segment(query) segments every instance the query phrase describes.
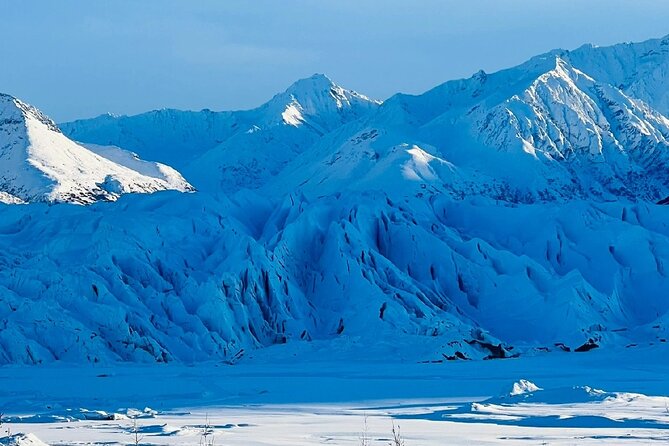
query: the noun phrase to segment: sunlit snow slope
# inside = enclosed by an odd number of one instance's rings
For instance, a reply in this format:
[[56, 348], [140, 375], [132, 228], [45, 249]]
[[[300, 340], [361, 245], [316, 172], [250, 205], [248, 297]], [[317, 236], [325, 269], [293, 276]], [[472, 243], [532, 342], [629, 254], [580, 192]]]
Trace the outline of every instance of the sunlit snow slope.
[[300, 157], [270, 189], [288, 191], [297, 187], [310, 194], [338, 191], [342, 189], [405, 188], [408, 179], [435, 187], [455, 197], [482, 195], [509, 202], [530, 202], [581, 198], [607, 202], [621, 198], [657, 201], [668, 195], [669, 121], [666, 117], [666, 88], [662, 87], [669, 77], [669, 39], [603, 48], [586, 46], [571, 52], [558, 50], [536, 57], [517, 67], [490, 74], [480, 72], [468, 79], [447, 82], [421, 95], [415, 96], [399, 94], [385, 101], [373, 115], [356, 123], [358, 127], [324, 137], [308, 155]]
[[88, 203], [100, 200], [114, 200], [122, 193], [137, 192], [145, 193], [169, 189], [184, 191], [193, 189], [179, 173], [166, 165], [141, 161], [133, 154], [114, 147], [84, 147], [75, 143], [62, 134], [55, 123], [36, 109], [10, 96], [0, 94], [0, 201], [10, 203], [37, 201]]

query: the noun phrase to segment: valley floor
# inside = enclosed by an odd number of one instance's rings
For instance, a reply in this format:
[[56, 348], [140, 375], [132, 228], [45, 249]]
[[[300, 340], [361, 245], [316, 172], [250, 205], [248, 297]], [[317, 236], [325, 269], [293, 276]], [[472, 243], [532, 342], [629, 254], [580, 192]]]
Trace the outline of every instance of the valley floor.
[[[63, 365], [29, 367], [9, 366], [0, 368], [0, 410], [4, 413], [2, 431], [10, 430], [11, 438], [3, 438], [0, 444], [100, 445], [135, 444], [135, 422], [139, 443], [146, 445], [197, 445], [205, 443], [203, 432], [207, 430], [207, 444], [248, 446], [265, 445], [361, 445], [361, 437], [368, 437], [370, 445], [388, 445], [393, 423], [400, 427], [407, 446], [458, 445], [613, 445], [666, 444], [669, 438], [669, 347], [660, 345], [614, 350], [596, 350], [585, 353], [553, 353], [507, 360], [431, 363], [380, 361], [354, 361], [342, 354], [324, 349], [294, 358], [290, 346], [273, 347], [235, 365], [209, 364], [200, 366], [156, 365], [133, 365], [76, 367]], [[533, 390], [531, 383], [520, 383], [511, 397], [512, 384], [527, 379], [544, 390]]]

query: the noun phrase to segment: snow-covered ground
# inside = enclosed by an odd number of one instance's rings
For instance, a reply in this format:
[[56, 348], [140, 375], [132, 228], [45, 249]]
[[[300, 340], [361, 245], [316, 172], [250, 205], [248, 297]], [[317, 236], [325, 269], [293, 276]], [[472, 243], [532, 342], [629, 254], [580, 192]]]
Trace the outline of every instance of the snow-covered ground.
[[507, 360], [431, 363], [399, 362], [389, 358], [365, 361], [353, 360], [344, 353], [314, 344], [310, 353], [300, 352], [300, 361], [294, 361], [291, 345], [276, 346], [254, 353], [254, 357], [234, 365], [216, 363], [194, 366], [173, 365], [153, 366], [131, 365], [96, 367], [51, 366], [45, 367], [7, 366], [0, 368], [0, 406], [4, 414], [3, 430], [34, 435], [46, 444], [134, 444], [134, 426], [136, 422], [141, 444], [174, 445], [202, 445], [204, 428], [209, 425], [208, 439], [218, 445], [359, 445], [366, 432], [371, 445], [388, 445], [393, 423], [399, 427], [407, 445], [555, 445], [594, 444], [607, 445], [662, 444], [669, 440], [669, 380], [669, 348], [665, 344], [639, 349], [602, 350], [583, 353], [553, 353]]

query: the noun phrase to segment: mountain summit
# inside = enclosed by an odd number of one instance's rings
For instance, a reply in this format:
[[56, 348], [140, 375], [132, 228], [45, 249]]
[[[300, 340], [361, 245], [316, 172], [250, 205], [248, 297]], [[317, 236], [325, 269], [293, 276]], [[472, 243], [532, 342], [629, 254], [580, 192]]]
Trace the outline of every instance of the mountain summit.
[[231, 191], [244, 187], [258, 187], [265, 184], [269, 176], [275, 175], [300, 153], [304, 152], [325, 135], [343, 126], [372, 115], [382, 103], [337, 85], [325, 75], [315, 74], [310, 77], [299, 80], [261, 106], [250, 110], [219, 112], [204, 110], [198, 112], [164, 109], [133, 116], [119, 116], [103, 115], [96, 118], [65, 123], [60, 126], [70, 138], [89, 143], [117, 145], [134, 151], [143, 157], [162, 160], [171, 164], [191, 178], [198, 189]]
[[279, 110], [283, 108], [281, 115], [282, 121], [287, 124], [297, 126], [304, 124], [311, 125], [322, 133], [326, 133], [345, 123], [361, 117], [377, 107], [382, 102], [373, 100], [352, 90], [348, 90], [335, 84], [331, 79], [322, 74], [315, 74], [310, 77], [296, 81], [284, 92], [275, 96], [265, 107], [270, 115], [275, 107]]
[[37, 109], [9, 95], [0, 94], [0, 200], [7, 202], [60, 201], [84, 204], [100, 200], [114, 200], [122, 193], [135, 192], [145, 193], [169, 189], [185, 191], [193, 189], [176, 171], [162, 164], [144, 162], [138, 159], [134, 155], [115, 147], [93, 147], [87, 148], [75, 143], [62, 134], [57, 125]]

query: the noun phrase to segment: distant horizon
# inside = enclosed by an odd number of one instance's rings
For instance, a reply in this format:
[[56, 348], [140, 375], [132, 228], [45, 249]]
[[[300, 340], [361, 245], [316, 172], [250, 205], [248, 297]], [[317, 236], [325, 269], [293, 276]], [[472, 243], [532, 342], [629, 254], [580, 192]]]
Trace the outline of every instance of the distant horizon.
[[[469, 2], [426, 0], [415, 6], [392, 0], [380, 8], [372, 1], [325, 1], [317, 3], [299, 0], [279, 5], [262, 0], [250, 5], [235, 1], [223, 3], [211, 0], [186, 5], [176, 0], [148, 0], [140, 4], [127, 0], [106, 4], [90, 4], [82, 0], [69, 0], [63, 4], [47, 4], [34, 0], [18, 3], [1, 0], [0, 40], [11, 42], [3, 51], [13, 65], [0, 71], [0, 91], [32, 104], [60, 123], [107, 114], [132, 115], [158, 109], [204, 110], [242, 110], [256, 108], [296, 81], [322, 72], [337, 84], [375, 99], [385, 100], [397, 93], [419, 94], [449, 80], [469, 77], [480, 69], [490, 73], [518, 65], [529, 58], [556, 49], [572, 50], [586, 44], [602, 46], [660, 38], [669, 34], [669, 4], [643, 0], [637, 2], [592, 0], [587, 8], [578, 0], [565, 0], [558, 5], [547, 0], [495, 2], [491, 0]], [[25, 29], [37, 29], [49, 39], [40, 39]]]

